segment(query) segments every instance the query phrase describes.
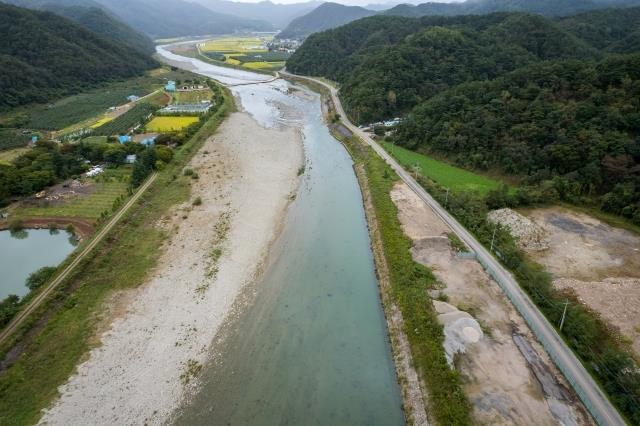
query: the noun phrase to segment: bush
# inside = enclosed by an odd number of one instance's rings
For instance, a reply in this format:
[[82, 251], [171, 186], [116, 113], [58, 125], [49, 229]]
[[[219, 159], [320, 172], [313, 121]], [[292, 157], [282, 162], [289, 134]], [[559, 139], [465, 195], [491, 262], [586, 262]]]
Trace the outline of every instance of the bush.
[[196, 197], [192, 203], [195, 206], [200, 206], [202, 204], [202, 200], [201, 197]]
[[185, 169], [184, 170], [183, 175], [186, 176], [192, 176], [194, 173], [193, 169], [187, 168]]
[[43, 267], [36, 271], [30, 274], [26, 281], [26, 286], [32, 291], [40, 287], [48, 281], [53, 275], [57, 269], [56, 267], [46, 266], [48, 267]]

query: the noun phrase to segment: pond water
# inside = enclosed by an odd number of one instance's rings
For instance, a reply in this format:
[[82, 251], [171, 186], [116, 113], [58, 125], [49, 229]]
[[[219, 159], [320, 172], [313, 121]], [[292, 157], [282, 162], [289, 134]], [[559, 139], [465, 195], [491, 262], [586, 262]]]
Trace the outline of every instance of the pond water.
[[26, 229], [16, 232], [8, 231], [0, 231], [0, 301], [11, 294], [22, 297], [27, 294], [29, 290], [25, 284], [27, 277], [33, 272], [45, 266], [57, 266], [74, 250], [76, 245], [73, 235], [65, 231], [52, 231], [44, 229]]
[[[215, 346], [215, 355], [203, 371], [201, 389], [181, 409], [175, 423], [193, 425], [228, 424], [236, 425], [289, 424], [322, 425], [337, 424], [364, 425], [399, 425], [405, 422], [384, 316], [382, 312], [362, 199], [349, 155], [340, 143], [332, 137], [322, 119], [319, 96], [299, 87], [293, 91], [289, 83], [279, 80], [270, 83], [231, 87], [242, 108], [265, 127], [292, 126], [300, 129], [304, 142], [306, 160], [305, 171], [296, 199], [289, 209], [284, 229], [271, 254], [271, 262], [256, 288], [256, 294], [250, 305], [228, 328], [223, 344]], [[218, 67], [194, 59], [178, 57], [161, 48], [158, 52], [171, 63], [229, 84], [245, 81], [266, 80], [268, 76]]]

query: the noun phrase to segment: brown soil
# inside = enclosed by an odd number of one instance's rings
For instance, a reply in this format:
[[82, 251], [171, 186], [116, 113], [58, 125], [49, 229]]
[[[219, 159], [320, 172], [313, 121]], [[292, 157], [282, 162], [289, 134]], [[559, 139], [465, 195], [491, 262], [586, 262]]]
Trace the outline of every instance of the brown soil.
[[464, 389], [473, 405], [474, 416], [479, 424], [508, 424], [529, 425], [535, 418], [535, 424], [590, 424], [590, 420], [583, 407], [565, 384], [564, 380], [515, 309], [497, 285], [485, 272], [477, 260], [458, 258], [452, 249], [446, 234], [451, 230], [405, 184], [399, 183], [390, 194], [397, 207], [404, 232], [413, 242], [412, 252], [414, 260], [432, 269], [435, 275], [444, 287], [442, 291], [448, 298], [450, 304], [472, 315], [481, 325], [484, 335], [478, 342], [467, 345], [465, 353], [456, 355], [455, 368], [463, 375]]
[[561, 207], [548, 207], [524, 212], [545, 230], [549, 244], [549, 249], [543, 252], [528, 252], [532, 258], [543, 265], [554, 276], [554, 285], [559, 288], [572, 289], [581, 301], [599, 313], [607, 321], [631, 341], [633, 349], [640, 355], [640, 236], [630, 231], [613, 227], [593, 217]]

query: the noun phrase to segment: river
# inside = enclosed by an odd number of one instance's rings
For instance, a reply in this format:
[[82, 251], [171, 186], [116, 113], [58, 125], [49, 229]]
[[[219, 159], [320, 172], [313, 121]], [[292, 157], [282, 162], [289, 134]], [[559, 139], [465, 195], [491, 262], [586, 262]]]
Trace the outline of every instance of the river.
[[[268, 83], [230, 87], [241, 108], [265, 127], [295, 126], [302, 132], [306, 157], [305, 172], [295, 200], [289, 209], [283, 231], [272, 251], [269, 264], [255, 291], [250, 304], [225, 330], [225, 338], [215, 347], [211, 362], [204, 367], [199, 391], [182, 406], [176, 424], [202, 425], [219, 424], [246, 425], [269, 424], [341, 425], [399, 425], [404, 423], [401, 400], [384, 317], [382, 311], [362, 199], [349, 155], [339, 142], [332, 137], [322, 119], [319, 96], [302, 88], [278, 80]], [[230, 85], [269, 80], [269, 76], [215, 66], [195, 59], [178, 56], [159, 46], [158, 52], [167, 62]]]

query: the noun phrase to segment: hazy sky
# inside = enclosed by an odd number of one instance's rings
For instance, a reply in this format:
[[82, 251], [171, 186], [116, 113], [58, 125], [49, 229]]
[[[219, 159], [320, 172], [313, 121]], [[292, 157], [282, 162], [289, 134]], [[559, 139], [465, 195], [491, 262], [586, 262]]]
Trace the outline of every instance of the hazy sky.
[[[428, 2], [432, 1], [433, 2], [449, 3], [454, 2], [461, 2], [466, 0], [398, 0], [323, 0], [349, 5], [355, 5], [364, 6], [368, 4], [377, 4], [390, 3], [394, 4], [407, 3], [416, 4]], [[303, 2], [306, 0], [270, 0], [274, 3], [284, 4], [297, 3]], [[264, 0], [240, 0], [240, 2], [249, 2], [254, 3], [259, 2]], [[235, 1], [239, 0], [232, 0]]]

